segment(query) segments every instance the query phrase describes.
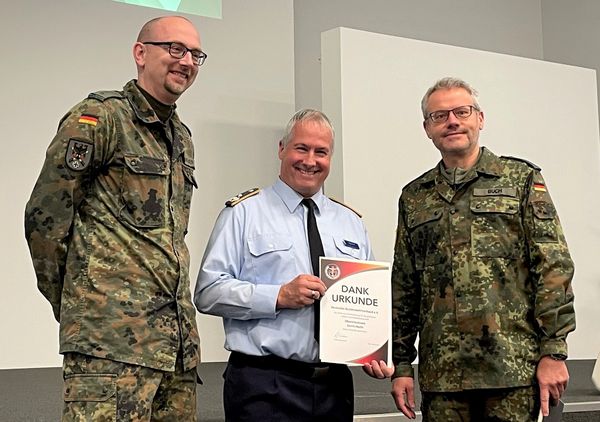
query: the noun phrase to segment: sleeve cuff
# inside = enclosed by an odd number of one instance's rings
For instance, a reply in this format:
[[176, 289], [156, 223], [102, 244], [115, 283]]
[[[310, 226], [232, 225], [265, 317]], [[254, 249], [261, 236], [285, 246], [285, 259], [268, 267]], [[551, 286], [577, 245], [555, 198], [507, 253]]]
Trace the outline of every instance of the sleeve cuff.
[[540, 348], [540, 357], [548, 355], [556, 354], [568, 356], [568, 349], [567, 344], [565, 340], [559, 340], [555, 339], [553, 340], [542, 340]]
[[414, 378], [414, 369], [412, 365], [408, 364], [400, 364], [396, 365], [394, 374], [392, 375], [392, 379], [394, 379], [400, 377], [409, 377]]
[[281, 285], [275, 285], [259, 284], [256, 285], [253, 297], [252, 310], [254, 318], [270, 318], [272, 319], [276, 317], [276, 307], [277, 299]]

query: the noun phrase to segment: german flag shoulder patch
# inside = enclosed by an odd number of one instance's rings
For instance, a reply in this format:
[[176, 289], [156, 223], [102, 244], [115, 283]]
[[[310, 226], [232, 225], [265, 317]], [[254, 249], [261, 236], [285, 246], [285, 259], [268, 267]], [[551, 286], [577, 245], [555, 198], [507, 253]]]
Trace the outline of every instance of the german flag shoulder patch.
[[98, 117], [90, 114], [83, 114], [78, 118], [78, 123], [86, 124], [94, 126], [97, 126], [99, 119]]

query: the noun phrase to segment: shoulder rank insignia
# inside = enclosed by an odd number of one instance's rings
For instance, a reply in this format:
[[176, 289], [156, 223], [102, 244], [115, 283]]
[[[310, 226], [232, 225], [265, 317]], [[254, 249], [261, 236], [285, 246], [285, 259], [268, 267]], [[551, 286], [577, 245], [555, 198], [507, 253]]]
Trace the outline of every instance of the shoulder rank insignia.
[[504, 158], [518, 161], [522, 162], [526, 164], [530, 167], [538, 171], [541, 171], [541, 168], [535, 164], [529, 161], [518, 157], [508, 156], [501, 156], [501, 158]]
[[83, 141], [75, 139], [70, 139], [66, 152], [65, 159], [68, 168], [75, 171], [81, 171], [88, 167], [89, 163], [90, 163], [93, 151], [93, 144]]
[[123, 93], [119, 91], [109, 90], [105, 90], [103, 91], [98, 91], [90, 93], [88, 96], [89, 99], [95, 99], [103, 102], [108, 99], [113, 98], [124, 98]]
[[329, 198], [329, 199], [338, 204], [343, 206], [347, 208], [353, 212], [360, 218], [362, 218], [362, 215], [352, 208], [346, 204], [334, 198], [330, 197]]
[[259, 193], [260, 189], [258, 188], [252, 188], [233, 197], [226, 201], [225, 205], [228, 207], [232, 207], [236, 205], [246, 199], [255, 195]]

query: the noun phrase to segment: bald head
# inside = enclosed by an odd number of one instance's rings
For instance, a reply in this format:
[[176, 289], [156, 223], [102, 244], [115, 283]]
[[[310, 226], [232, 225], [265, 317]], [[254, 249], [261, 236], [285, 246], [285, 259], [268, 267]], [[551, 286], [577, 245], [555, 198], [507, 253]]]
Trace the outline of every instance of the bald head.
[[161, 16], [153, 19], [145, 23], [142, 27], [139, 33], [137, 38], [137, 42], [142, 42], [152, 40], [158, 27], [165, 25], [177, 24], [177, 21], [183, 21], [192, 26], [193, 28], [193, 23], [188, 19], [182, 16]]

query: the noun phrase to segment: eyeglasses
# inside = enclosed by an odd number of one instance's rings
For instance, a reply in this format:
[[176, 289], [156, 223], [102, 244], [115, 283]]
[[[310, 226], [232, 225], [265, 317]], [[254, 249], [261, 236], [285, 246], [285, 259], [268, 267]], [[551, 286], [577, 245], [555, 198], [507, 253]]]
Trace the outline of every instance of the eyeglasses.
[[447, 121], [451, 111], [457, 119], [462, 120], [466, 119], [472, 115], [473, 110], [480, 111], [476, 106], [472, 105], [466, 105], [464, 106], [460, 106], [450, 110], [441, 110], [435, 111], [431, 113], [427, 116], [433, 123], [443, 123]]
[[186, 56], [187, 52], [191, 52], [192, 62], [197, 66], [201, 66], [207, 58], [207, 54], [200, 50], [195, 50], [189, 49], [181, 43], [175, 42], [142, 42], [142, 44], [146, 44], [158, 46], [168, 49], [169, 54], [174, 58], [178, 59], [182, 59]]

